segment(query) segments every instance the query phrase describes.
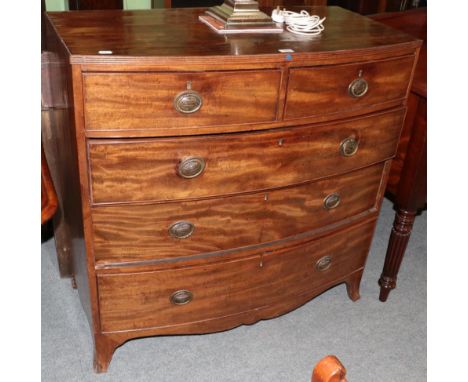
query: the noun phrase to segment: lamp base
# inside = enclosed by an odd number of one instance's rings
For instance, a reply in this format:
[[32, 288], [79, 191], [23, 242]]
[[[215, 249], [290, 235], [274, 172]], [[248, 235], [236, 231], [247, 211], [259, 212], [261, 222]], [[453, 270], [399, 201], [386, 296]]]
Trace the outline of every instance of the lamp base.
[[253, 34], [262, 33], [282, 33], [284, 28], [280, 25], [273, 23], [273, 27], [268, 24], [243, 24], [231, 26], [228, 28], [226, 28], [226, 24], [218, 19], [211, 16], [211, 15], [206, 14], [199, 16], [199, 20], [210, 27], [214, 31], [219, 34], [238, 34], [255, 33]]
[[223, 23], [225, 29], [241, 29], [245, 26], [250, 29], [253, 26], [258, 26], [277, 27], [277, 26], [268, 15], [260, 11], [258, 7], [258, 2], [253, 0], [226, 0], [222, 5], [209, 8], [206, 14], [218, 20]]

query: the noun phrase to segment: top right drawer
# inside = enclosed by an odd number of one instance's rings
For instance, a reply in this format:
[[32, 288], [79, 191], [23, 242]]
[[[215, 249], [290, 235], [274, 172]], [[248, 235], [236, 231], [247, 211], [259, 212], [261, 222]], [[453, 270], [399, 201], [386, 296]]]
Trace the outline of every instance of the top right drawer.
[[411, 55], [395, 59], [330, 66], [293, 68], [290, 71], [284, 119], [288, 120], [301, 118], [312, 117], [320, 115], [337, 114], [343, 111], [348, 111], [370, 108], [374, 110], [394, 106], [395, 101], [403, 101], [407, 94], [410, 82], [415, 57]]

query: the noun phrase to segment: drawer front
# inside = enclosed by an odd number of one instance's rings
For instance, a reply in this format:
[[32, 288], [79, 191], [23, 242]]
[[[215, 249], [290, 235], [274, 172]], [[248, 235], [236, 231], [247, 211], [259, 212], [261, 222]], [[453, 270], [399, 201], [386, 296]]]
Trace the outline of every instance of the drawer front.
[[285, 116], [285, 120], [337, 113], [347, 110], [360, 109], [381, 104], [383, 110], [388, 102], [402, 100], [406, 97], [414, 61], [414, 56], [383, 61], [312, 68], [299, 68], [290, 70]]
[[140, 273], [103, 275], [98, 276], [99, 301], [102, 331], [106, 332], [188, 324], [215, 318], [226, 317], [261, 307], [284, 303], [289, 296], [297, 296], [317, 289], [330, 287], [330, 283], [339, 282], [352, 272], [364, 266], [372, 236], [374, 221], [346, 230], [299, 247], [286, 249], [280, 252], [260, 255], [241, 260], [213, 264], [209, 265]]
[[149, 130], [161, 127], [173, 127], [176, 135], [178, 127], [192, 127], [276, 121], [281, 72], [277, 70], [265, 70], [263, 71], [188, 73], [107, 73], [96, 73], [84, 74], [85, 124], [87, 130]]
[[375, 208], [382, 177], [383, 164], [378, 164], [349, 174], [299, 186], [267, 192], [216, 199], [137, 206], [131, 205], [98, 207], [93, 209], [92, 214], [94, 237], [94, 251], [97, 264], [130, 262], [181, 257], [254, 245], [278, 240], [331, 224], [361, 213], [370, 211]]
[[259, 133], [245, 133], [226, 135], [138, 140], [117, 140], [109, 142], [104, 140], [89, 140], [88, 145], [92, 199], [92, 204], [120, 202], [164, 201], [226, 195], [287, 186], [346, 172], [391, 158], [395, 153], [404, 115], [404, 108], [394, 111], [339, 123], [292, 128]]

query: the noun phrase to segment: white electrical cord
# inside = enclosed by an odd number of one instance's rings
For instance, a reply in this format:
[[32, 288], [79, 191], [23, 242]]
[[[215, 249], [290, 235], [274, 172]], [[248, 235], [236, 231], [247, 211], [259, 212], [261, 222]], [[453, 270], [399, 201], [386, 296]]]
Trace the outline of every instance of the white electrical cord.
[[305, 35], [318, 35], [324, 30], [324, 26], [322, 25], [326, 18], [325, 17], [321, 19], [316, 15], [310, 15], [307, 11], [303, 10], [299, 13], [294, 12], [285, 10], [286, 9], [281, 10], [278, 6], [272, 13], [272, 17], [273, 21], [286, 24], [286, 29], [291, 32], [296, 34]]

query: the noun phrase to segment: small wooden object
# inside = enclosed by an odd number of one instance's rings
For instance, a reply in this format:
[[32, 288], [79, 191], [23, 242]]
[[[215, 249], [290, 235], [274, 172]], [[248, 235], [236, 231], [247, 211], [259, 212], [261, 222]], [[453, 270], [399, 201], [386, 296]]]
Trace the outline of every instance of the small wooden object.
[[69, 10], [94, 10], [115, 9], [123, 9], [123, 0], [69, 0]]
[[319, 361], [313, 371], [311, 382], [347, 382], [346, 375], [346, 370], [337, 357], [333, 355], [328, 355]]

